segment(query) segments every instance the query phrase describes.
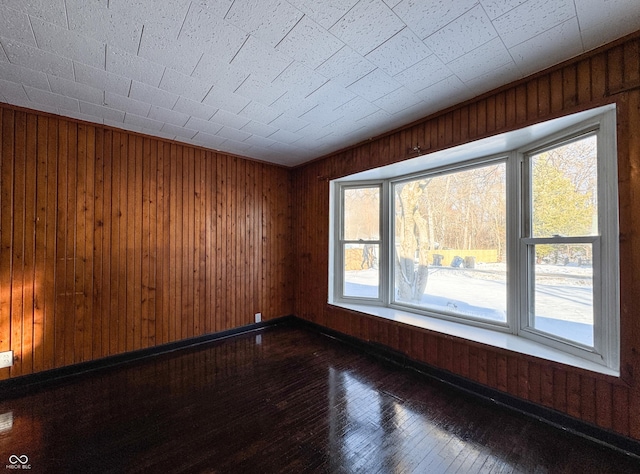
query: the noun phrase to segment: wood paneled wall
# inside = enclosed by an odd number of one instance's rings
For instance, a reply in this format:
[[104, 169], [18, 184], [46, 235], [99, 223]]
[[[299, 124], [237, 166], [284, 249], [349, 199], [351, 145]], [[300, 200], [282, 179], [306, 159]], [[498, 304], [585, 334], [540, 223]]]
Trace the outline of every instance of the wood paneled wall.
[[15, 366], [0, 370], [0, 380], [251, 324], [257, 311], [266, 319], [293, 313], [291, 234], [291, 171], [282, 168], [130, 133], [0, 105], [0, 351], [14, 350]]
[[[311, 321], [359, 338], [388, 346], [413, 358], [521, 398], [556, 410], [606, 429], [640, 440], [640, 283], [640, 33], [607, 47], [445, 111], [402, 130], [296, 169], [293, 176], [295, 201], [293, 215], [293, 225], [297, 263], [294, 278], [296, 286], [296, 315]], [[609, 377], [427, 331], [327, 305], [328, 228], [329, 180], [335, 178], [410, 158], [412, 147], [419, 143], [422, 149], [431, 152], [610, 102], [617, 102], [620, 224], [621, 282], [621, 355], [622, 378]]]

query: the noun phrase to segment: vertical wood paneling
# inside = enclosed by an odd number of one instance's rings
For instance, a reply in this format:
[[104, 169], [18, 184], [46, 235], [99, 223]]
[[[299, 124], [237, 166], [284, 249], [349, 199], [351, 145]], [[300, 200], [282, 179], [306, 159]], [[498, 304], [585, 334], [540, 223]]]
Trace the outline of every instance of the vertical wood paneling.
[[[624, 42], [585, 56], [440, 114], [435, 115], [407, 128], [298, 168], [294, 172], [293, 229], [297, 264], [294, 271], [296, 315], [378, 344], [385, 344], [414, 358], [498, 389], [520, 398], [549, 407], [598, 426], [640, 439], [640, 390], [637, 373], [640, 368], [640, 323], [636, 310], [640, 305], [640, 281], [637, 277], [640, 260], [640, 136], [636, 131], [640, 125], [640, 38], [638, 34]], [[512, 130], [526, 124], [601, 105], [608, 100], [618, 104], [618, 153], [621, 244], [621, 322], [621, 379], [604, 376], [590, 376], [588, 372], [496, 349], [479, 347], [430, 332], [416, 329], [407, 337], [404, 328], [398, 329], [403, 336], [397, 343], [393, 333], [398, 323], [346, 312], [328, 305], [326, 285], [304, 283], [311, 281], [326, 281], [327, 259], [328, 186], [316, 176], [338, 177], [410, 158], [409, 151], [418, 139], [422, 148], [430, 151], [467, 142], [487, 134]]]
[[262, 311], [265, 319], [292, 314], [291, 270], [291, 189], [286, 169], [128, 133], [0, 105], [0, 350], [13, 349], [16, 361], [10, 369], [0, 369], [0, 380], [250, 324], [256, 311]]
[[[0, 351], [7, 351], [11, 349], [11, 299], [13, 281], [12, 276], [12, 230], [14, 222], [12, 218], [13, 206], [13, 180], [14, 174], [13, 167], [14, 163], [12, 154], [13, 150], [13, 110], [4, 109], [0, 108], [0, 237]], [[2, 368], [0, 372], [0, 378], [7, 378], [10, 373], [10, 368]]]

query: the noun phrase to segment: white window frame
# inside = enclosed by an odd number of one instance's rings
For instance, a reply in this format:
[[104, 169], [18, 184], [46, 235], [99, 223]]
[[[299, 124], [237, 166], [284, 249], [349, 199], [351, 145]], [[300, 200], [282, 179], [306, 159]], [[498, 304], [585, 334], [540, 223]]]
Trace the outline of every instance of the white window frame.
[[[483, 342], [493, 340], [491, 333], [499, 333], [534, 343], [495, 342], [497, 346], [507, 345], [518, 351], [546, 358], [609, 374], [619, 375], [619, 326], [620, 300], [619, 296], [618, 201], [615, 105], [595, 109], [585, 120], [575, 120], [568, 127], [565, 120], [558, 120], [564, 125], [533, 139], [529, 138], [516, 147], [473, 157], [473, 144], [465, 145], [470, 151], [461, 159], [448, 162], [446, 151], [430, 159], [426, 154], [423, 168], [403, 174], [397, 164], [332, 181], [330, 197], [329, 288], [329, 303], [398, 320], [413, 321], [415, 325], [423, 327], [443, 327], [447, 333]], [[491, 322], [442, 313], [395, 302], [393, 298], [394, 279], [393, 262], [393, 184], [425, 176], [454, 172], [502, 161], [506, 162], [507, 244], [507, 323]], [[598, 171], [598, 236], [535, 238], [526, 233], [525, 221], [529, 218], [530, 206], [524, 206], [529, 192], [528, 173], [522, 168], [530, 155], [591, 133], [597, 134]], [[537, 244], [562, 242], [588, 242], [593, 245], [594, 347], [588, 347], [538, 331], [531, 327], [529, 314], [532, 271], [527, 263], [530, 250]], [[379, 255], [380, 285], [377, 299], [349, 297], [342, 294], [344, 270], [342, 230], [343, 226], [342, 204], [343, 188], [381, 186], [381, 205]], [[453, 325], [434, 322], [430, 319], [451, 321]], [[537, 350], [538, 345], [550, 347], [550, 350]], [[511, 136], [505, 135], [503, 142], [510, 143]], [[413, 161], [407, 167], [417, 169]], [[366, 309], [382, 305], [380, 310]], [[451, 156], [456, 156], [456, 149], [451, 149]], [[429, 162], [446, 164], [429, 166]], [[478, 142], [478, 149], [483, 150], [483, 144]], [[474, 333], [482, 335], [476, 340]], [[575, 364], [571, 356], [578, 358]]]

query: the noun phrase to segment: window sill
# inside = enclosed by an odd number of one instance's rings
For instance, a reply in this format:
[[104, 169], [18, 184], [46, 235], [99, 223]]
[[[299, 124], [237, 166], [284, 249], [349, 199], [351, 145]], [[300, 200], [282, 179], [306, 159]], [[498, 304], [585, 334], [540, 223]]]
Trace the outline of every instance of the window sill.
[[619, 372], [604, 366], [515, 335], [466, 325], [450, 321], [412, 313], [393, 308], [378, 306], [371, 306], [359, 304], [335, 303], [329, 303], [334, 306], [386, 319], [483, 344], [560, 363], [603, 374], [619, 377]]

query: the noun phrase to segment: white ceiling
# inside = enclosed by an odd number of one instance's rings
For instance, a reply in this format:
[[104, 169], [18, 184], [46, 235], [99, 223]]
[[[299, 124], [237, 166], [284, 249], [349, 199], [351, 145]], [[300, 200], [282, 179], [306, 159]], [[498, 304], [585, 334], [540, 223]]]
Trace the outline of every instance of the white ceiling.
[[375, 136], [572, 57], [640, 29], [640, 0], [155, 0], [0, 0], [0, 101], [290, 166], [295, 165]]

